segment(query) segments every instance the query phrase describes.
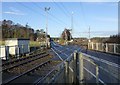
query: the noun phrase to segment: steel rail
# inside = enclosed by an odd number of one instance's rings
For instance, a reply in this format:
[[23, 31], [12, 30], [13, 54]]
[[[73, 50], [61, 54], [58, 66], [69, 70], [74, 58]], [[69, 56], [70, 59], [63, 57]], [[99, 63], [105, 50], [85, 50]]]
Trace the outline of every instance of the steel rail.
[[[41, 56], [31, 60], [26, 60], [23, 62], [19, 64], [14, 65], [13, 63], [13, 66], [8, 67], [4, 69], [1, 70], [3, 71], [10, 70], [10, 69], [23, 65], [36, 60], [44, 57], [50, 55], [49, 54], [45, 54], [41, 55]], [[0, 72], [1, 72], [1, 71], [0, 70]]]
[[56, 66], [44, 77], [42, 79], [40, 78], [34, 82], [34, 85], [37, 85], [43, 81], [54, 71], [60, 66], [65, 63], [62, 62]]
[[34, 55], [31, 55], [23, 58], [12, 60], [14, 61], [9, 61], [5, 63], [2, 64], [2, 66], [4, 66], [12, 63], [21, 61], [22, 60], [28, 59], [33, 57], [38, 56], [47, 52], [42, 52], [42, 53]]
[[27, 71], [21, 74], [10, 79], [2, 82], [4, 85], [6, 85], [11, 82], [27, 74], [39, 68], [40, 67], [45, 66], [43, 65], [47, 64], [51, 62], [51, 58], [50, 60], [48, 60], [38, 65]]

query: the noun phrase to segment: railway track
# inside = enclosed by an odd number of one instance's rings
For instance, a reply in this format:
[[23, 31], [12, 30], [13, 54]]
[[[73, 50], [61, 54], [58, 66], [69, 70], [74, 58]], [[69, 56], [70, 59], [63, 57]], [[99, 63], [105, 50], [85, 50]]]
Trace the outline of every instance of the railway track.
[[40, 53], [35, 55], [32, 55], [18, 59], [4, 63], [2, 65], [2, 71], [6, 71], [15, 67], [20, 66], [18, 65], [28, 64], [26, 63], [31, 62], [37, 59], [41, 58], [45, 56], [48, 56], [49, 54], [45, 52]]
[[24, 84], [29, 82], [29, 84], [35, 84], [35, 83], [38, 79], [41, 80], [47, 75], [45, 74], [48, 74], [50, 70], [51, 70], [57, 65], [61, 62], [59, 61], [53, 61], [49, 59], [49, 60], [46, 61], [42, 63], [37, 65], [30, 69], [18, 75], [4, 81], [3, 82], [4, 85], [9, 84], [22, 83], [23, 84], [24, 82]]
[[23, 57], [24, 56], [20, 57], [18, 58], [20, 59], [16, 58], [10, 59], [6, 61], [4, 60], [2, 60], [2, 67], [9, 64], [16, 62], [18, 62], [25, 59], [31, 58], [35, 56], [40, 55], [46, 53], [43, 49], [41, 52], [38, 48], [38, 50], [32, 52]]
[[5, 84], [22, 83], [32, 83], [39, 79], [39, 80], [43, 78], [51, 69], [54, 69], [52, 68], [61, 62], [59, 61], [53, 61], [52, 59], [53, 57], [49, 54], [47, 52], [43, 52], [41, 53], [37, 53], [39, 54], [32, 55], [22, 58], [10, 61], [2, 64], [3, 68], [1, 72], [2, 72], [2, 81], [3, 85]]
[[[26, 69], [27, 70], [33, 66], [34, 66], [38, 63], [36, 62], [40, 62], [40, 60], [44, 61], [50, 58], [51, 57], [47, 57], [51, 55], [47, 54], [49, 53], [44, 52], [34, 55], [28, 56], [20, 59], [14, 60], [8, 63], [8, 62], [4, 64], [1, 72], [4, 73], [12, 73], [19, 74], [25, 71], [25, 70], [24, 69]], [[19, 68], [23, 68], [23, 70]], [[27, 66], [29, 67], [26, 67]]]

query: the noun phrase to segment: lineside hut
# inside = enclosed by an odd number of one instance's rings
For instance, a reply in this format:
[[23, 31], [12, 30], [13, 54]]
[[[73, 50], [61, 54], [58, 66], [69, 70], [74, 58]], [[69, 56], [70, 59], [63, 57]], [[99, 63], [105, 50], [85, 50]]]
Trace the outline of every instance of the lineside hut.
[[17, 55], [18, 56], [22, 54], [24, 54], [30, 52], [29, 43], [29, 39], [25, 39], [15, 38], [10, 38], [6, 40], [5, 41], [5, 45], [9, 47], [9, 54], [13, 55]]

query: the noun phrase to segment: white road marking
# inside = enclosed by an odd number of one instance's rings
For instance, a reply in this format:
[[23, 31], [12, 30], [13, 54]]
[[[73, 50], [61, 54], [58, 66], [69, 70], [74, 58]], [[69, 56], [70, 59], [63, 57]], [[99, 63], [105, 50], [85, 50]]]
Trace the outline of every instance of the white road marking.
[[57, 55], [62, 61], [64, 61], [58, 53], [52, 48], [51, 48]]
[[104, 68], [100, 66], [98, 67], [100, 68], [114, 77], [118, 79], [118, 76], [119, 72], [116, 72], [116, 74], [111, 73], [111, 72]]
[[[96, 78], [96, 75], [94, 74], [86, 68], [84, 66], [83, 68], [93, 76]], [[106, 85], [100, 78], [99, 81], [105, 85]]]
[[120, 68], [118, 64], [112, 62], [102, 59], [96, 57], [83, 53], [82, 54], [93, 59], [107, 64], [115, 67]]

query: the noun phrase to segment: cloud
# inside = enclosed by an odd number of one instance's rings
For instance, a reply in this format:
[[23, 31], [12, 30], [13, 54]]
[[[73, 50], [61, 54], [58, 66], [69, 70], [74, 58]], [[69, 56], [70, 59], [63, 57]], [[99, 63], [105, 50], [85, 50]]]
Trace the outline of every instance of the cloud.
[[17, 15], [26, 15], [24, 13], [19, 10], [15, 9], [17, 8], [10, 7], [9, 10], [11, 11], [6, 11], [2, 13], [8, 14]]
[[14, 12], [10, 11], [6, 12], [2, 12], [6, 14], [18, 15], [24, 15], [26, 14]]

